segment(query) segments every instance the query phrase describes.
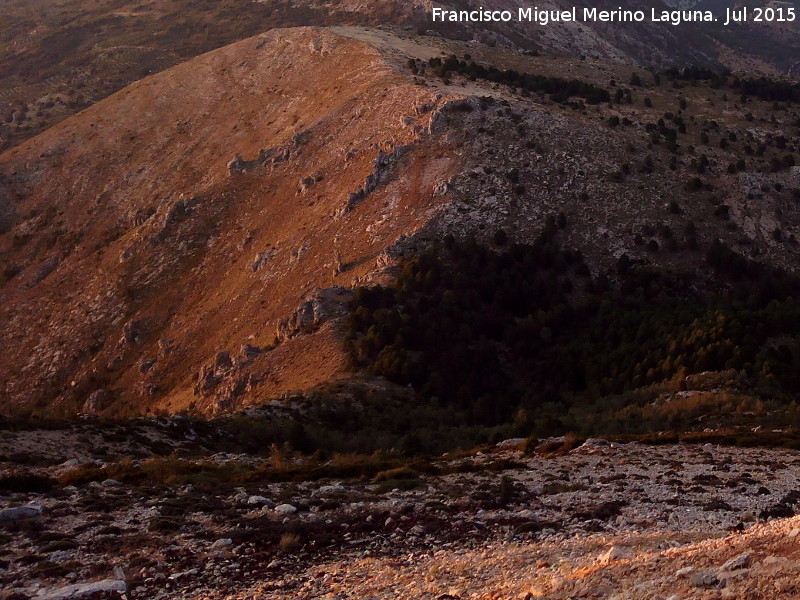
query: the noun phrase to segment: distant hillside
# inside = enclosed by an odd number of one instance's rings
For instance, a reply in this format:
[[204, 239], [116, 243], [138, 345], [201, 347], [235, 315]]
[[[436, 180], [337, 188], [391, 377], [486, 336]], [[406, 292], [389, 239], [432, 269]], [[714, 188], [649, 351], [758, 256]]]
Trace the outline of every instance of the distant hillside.
[[[145, 4], [121, 0], [112, 0], [99, 4], [85, 0], [71, 0], [54, 5], [48, 1], [26, 2], [7, 2], [0, 18], [0, 150], [11, 147], [133, 82], [208, 51], [276, 27], [350, 25], [379, 25], [467, 41], [471, 40], [550, 55], [593, 58], [659, 68], [680, 64], [699, 64], [764, 73], [795, 73], [800, 57], [797, 25], [736, 27], [726, 32], [721, 26], [630, 24], [502, 25], [456, 25], [431, 23], [428, 16], [431, 3], [427, 0], [406, 1], [386, 0], [323, 3], [312, 0], [247, 2], [239, 0], [175, 0]], [[482, 4], [476, 0], [449, 0], [442, 5], [464, 9]], [[634, 0], [620, 2], [621, 7], [649, 9], [652, 4]], [[504, 0], [495, 5], [516, 8], [518, 1]], [[553, 6], [572, 7], [572, 2], [557, 0]], [[578, 6], [591, 6], [589, 0], [580, 0]]]

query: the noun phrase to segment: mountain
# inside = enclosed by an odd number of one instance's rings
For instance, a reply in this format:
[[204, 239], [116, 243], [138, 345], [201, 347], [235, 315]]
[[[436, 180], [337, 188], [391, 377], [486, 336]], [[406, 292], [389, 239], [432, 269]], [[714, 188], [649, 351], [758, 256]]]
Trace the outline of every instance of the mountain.
[[796, 598], [800, 423], [800, 83], [794, 81], [796, 29], [769, 27], [432, 26], [420, 17], [428, 3], [198, 0], [11, 2], [0, 17], [0, 98], [7, 102], [0, 164], [0, 599], [218, 598], [231, 600], [310, 597], [533, 598]]
[[[3, 238], [3, 254], [20, 272], [4, 288], [3, 322], [9, 324], [7, 343], [17, 338], [19, 353], [4, 363], [5, 399], [81, 399], [116, 380], [138, 399], [128, 406], [136, 411], [179, 389], [177, 409], [192, 403], [197, 371], [226, 347], [237, 362], [242, 345], [272, 346], [278, 317], [284, 317], [317, 288], [352, 284], [367, 274], [379, 253], [402, 233], [412, 233], [436, 200], [431, 191], [453, 168], [443, 157], [418, 172], [427, 161], [415, 162], [415, 143], [446, 98], [401, 77], [373, 47], [352, 38], [320, 30], [294, 29], [259, 36], [196, 59], [110, 97], [2, 156], [5, 190], [10, 200], [13, 227]], [[289, 362], [264, 375], [263, 385], [277, 390], [310, 384], [338, 370], [322, 333], [318, 342], [302, 341], [278, 350]], [[386, 156], [388, 167], [403, 159], [418, 176], [380, 191], [368, 209], [345, 215], [348, 193], [363, 187], [379, 156]], [[412, 204], [397, 218], [380, 220], [392, 195], [401, 194]], [[253, 162], [265, 151], [259, 167], [243, 165], [239, 172], [228, 165], [238, 154]], [[347, 273], [335, 275], [334, 252], [342, 255]], [[48, 339], [36, 349], [29, 345], [36, 330]], [[39, 381], [33, 390], [25, 381], [30, 377]]]
[[[208, 414], [256, 403], [346, 377], [352, 372], [344, 324], [353, 288], [379, 282], [391, 285], [399, 265], [449, 235], [489, 243], [533, 243], [558, 215], [560, 245], [579, 250], [594, 274], [613, 269], [624, 254], [630, 262], [707, 273], [706, 253], [716, 238], [745, 255], [788, 271], [796, 271], [800, 222], [795, 205], [795, 106], [745, 97], [731, 86], [653, 77], [622, 63], [529, 55], [497, 47], [363, 28], [274, 30], [204, 55], [132, 85], [1, 155], [4, 274], [0, 309], [4, 411], [70, 413], [88, 410], [120, 415], [189, 409]], [[544, 76], [510, 85], [491, 81], [492, 74], [446, 56], [469, 54], [472, 63]]]

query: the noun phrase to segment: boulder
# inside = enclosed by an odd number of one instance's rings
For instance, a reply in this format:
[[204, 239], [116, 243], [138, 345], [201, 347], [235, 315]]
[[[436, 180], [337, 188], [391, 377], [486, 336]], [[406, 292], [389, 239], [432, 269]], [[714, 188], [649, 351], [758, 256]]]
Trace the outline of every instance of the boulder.
[[277, 514], [282, 515], [289, 515], [293, 514], [297, 512], [297, 508], [290, 504], [283, 504], [276, 506], [274, 510]]
[[300, 180], [299, 185], [299, 193], [303, 194], [307, 193], [309, 189], [315, 185], [316, 181], [315, 177], [305, 177]]
[[254, 496], [249, 496], [247, 500], [247, 504], [251, 506], [259, 506], [270, 505], [273, 503], [269, 499], [263, 496], [253, 495]]
[[712, 573], [699, 571], [694, 573], [690, 576], [690, 584], [695, 587], [715, 587], [719, 582], [718, 577]]
[[12, 523], [30, 519], [38, 518], [43, 512], [43, 506], [36, 504], [30, 504], [22, 506], [5, 508], [0, 510], [0, 523]]
[[721, 571], [732, 571], [749, 567], [751, 563], [751, 555], [749, 552], [745, 552], [729, 560], [721, 566]]
[[631, 558], [632, 555], [630, 551], [617, 546], [613, 546], [597, 558], [597, 564], [606, 565], [617, 560], [626, 559]]
[[263, 353], [265, 351], [261, 348], [250, 344], [244, 344], [241, 348], [241, 354], [248, 360], [249, 360]]
[[312, 497], [335, 495], [343, 494], [347, 493], [347, 489], [341, 485], [326, 485], [320, 487], [312, 492]]
[[688, 566], [678, 570], [675, 574], [676, 577], [680, 578], [687, 577], [692, 574], [695, 570], [695, 568], [690, 566]]

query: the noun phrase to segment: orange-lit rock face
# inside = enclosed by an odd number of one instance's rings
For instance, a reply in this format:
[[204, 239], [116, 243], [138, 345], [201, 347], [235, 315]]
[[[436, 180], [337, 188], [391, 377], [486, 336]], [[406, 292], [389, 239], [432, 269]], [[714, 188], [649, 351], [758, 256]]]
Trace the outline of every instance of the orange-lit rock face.
[[[212, 401], [193, 392], [200, 368], [219, 351], [236, 352], [245, 342], [265, 348], [273, 343], [279, 319], [288, 317], [310, 293], [333, 285], [350, 286], [373, 271], [383, 249], [427, 222], [428, 210], [438, 202], [433, 189], [452, 174], [459, 163], [446, 142], [427, 133], [432, 114], [447, 99], [435, 90], [414, 85], [371, 46], [349, 38], [313, 29], [270, 32], [204, 56], [128, 88], [0, 157], [5, 196], [11, 199], [13, 234], [2, 238], [2, 252], [21, 272], [3, 288], [3, 344], [8, 351], [1, 365], [5, 407], [51, 407], [73, 412], [96, 390], [109, 391], [105, 407], [125, 414], [155, 407], [175, 410]], [[235, 379], [255, 373], [247, 389], [251, 400], [287, 389], [301, 388], [337, 375], [343, 364], [335, 332], [327, 327], [309, 349], [295, 349], [290, 341], [274, 356], [255, 356]], [[238, 154], [248, 162], [276, 147], [281, 153], [245, 172], [231, 172], [227, 164]], [[356, 205], [345, 211], [350, 194], [361, 190], [370, 176], [378, 183]], [[404, 145], [408, 148], [390, 164], [375, 165], [377, 156]]]

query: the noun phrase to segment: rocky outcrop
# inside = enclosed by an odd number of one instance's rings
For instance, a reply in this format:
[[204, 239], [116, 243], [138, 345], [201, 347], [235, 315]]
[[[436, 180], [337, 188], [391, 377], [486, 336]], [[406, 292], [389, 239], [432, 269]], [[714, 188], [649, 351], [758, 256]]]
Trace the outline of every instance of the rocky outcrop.
[[199, 395], [212, 391], [233, 368], [229, 351], [224, 351], [217, 354], [212, 364], [203, 366], [198, 375], [198, 380], [195, 386], [195, 393]]
[[266, 266], [275, 255], [278, 252], [274, 249], [265, 252], [261, 252], [257, 253], [252, 263], [251, 268], [253, 272], [257, 272]]
[[407, 153], [412, 145], [401, 145], [395, 147], [391, 152], [387, 153], [382, 151], [378, 153], [373, 164], [373, 172], [367, 176], [362, 187], [358, 190], [349, 194], [346, 204], [340, 211], [339, 216], [343, 216], [350, 213], [354, 208], [380, 186], [388, 182], [392, 177], [395, 165], [398, 163], [399, 159]]
[[198, 373], [194, 389], [195, 396], [204, 398], [210, 402], [214, 414], [227, 411], [233, 408], [239, 398], [251, 391], [257, 382], [257, 378], [244, 370], [256, 356], [262, 354], [263, 349], [248, 344], [242, 346], [240, 355], [233, 357], [229, 351], [218, 352], [212, 363], [203, 366]]
[[337, 286], [323, 290], [301, 303], [291, 316], [280, 321], [277, 328], [277, 339], [281, 342], [291, 339], [299, 335], [309, 334], [318, 330], [323, 324], [346, 314], [347, 306], [351, 296], [351, 292], [345, 288]]
[[401, 234], [394, 243], [387, 247], [376, 259], [376, 266], [380, 269], [387, 269], [396, 265], [401, 258], [408, 256], [412, 256], [420, 251], [428, 245], [428, 241], [422, 236], [408, 236]]
[[40, 283], [49, 276], [52, 272], [56, 270], [61, 263], [63, 257], [56, 255], [48, 258], [41, 262], [33, 278], [28, 282], [28, 287], [32, 287]]
[[156, 244], [166, 239], [173, 231], [178, 224], [184, 221], [192, 215], [203, 200], [198, 196], [185, 199], [180, 199], [169, 205], [160, 222], [157, 233], [150, 238], [150, 244]]
[[132, 320], [123, 325], [122, 335], [119, 341], [118, 345], [123, 346], [131, 346], [135, 344], [139, 341], [143, 324], [141, 320]]
[[83, 404], [83, 413], [92, 414], [102, 411], [111, 399], [111, 394], [106, 390], [97, 390], [90, 395]]
[[472, 97], [450, 100], [441, 105], [431, 116], [428, 128], [428, 133], [433, 134], [440, 133], [448, 127], [448, 120], [453, 113], [466, 113], [478, 110], [482, 105], [493, 104], [495, 100], [490, 97], [482, 98]]
[[244, 160], [240, 154], [236, 154], [227, 166], [229, 173], [233, 175], [250, 172], [258, 167], [268, 165], [275, 165], [287, 161], [291, 157], [293, 149], [304, 141], [301, 139], [299, 143], [294, 141], [290, 144], [266, 150], [261, 150], [257, 158], [250, 161]]

